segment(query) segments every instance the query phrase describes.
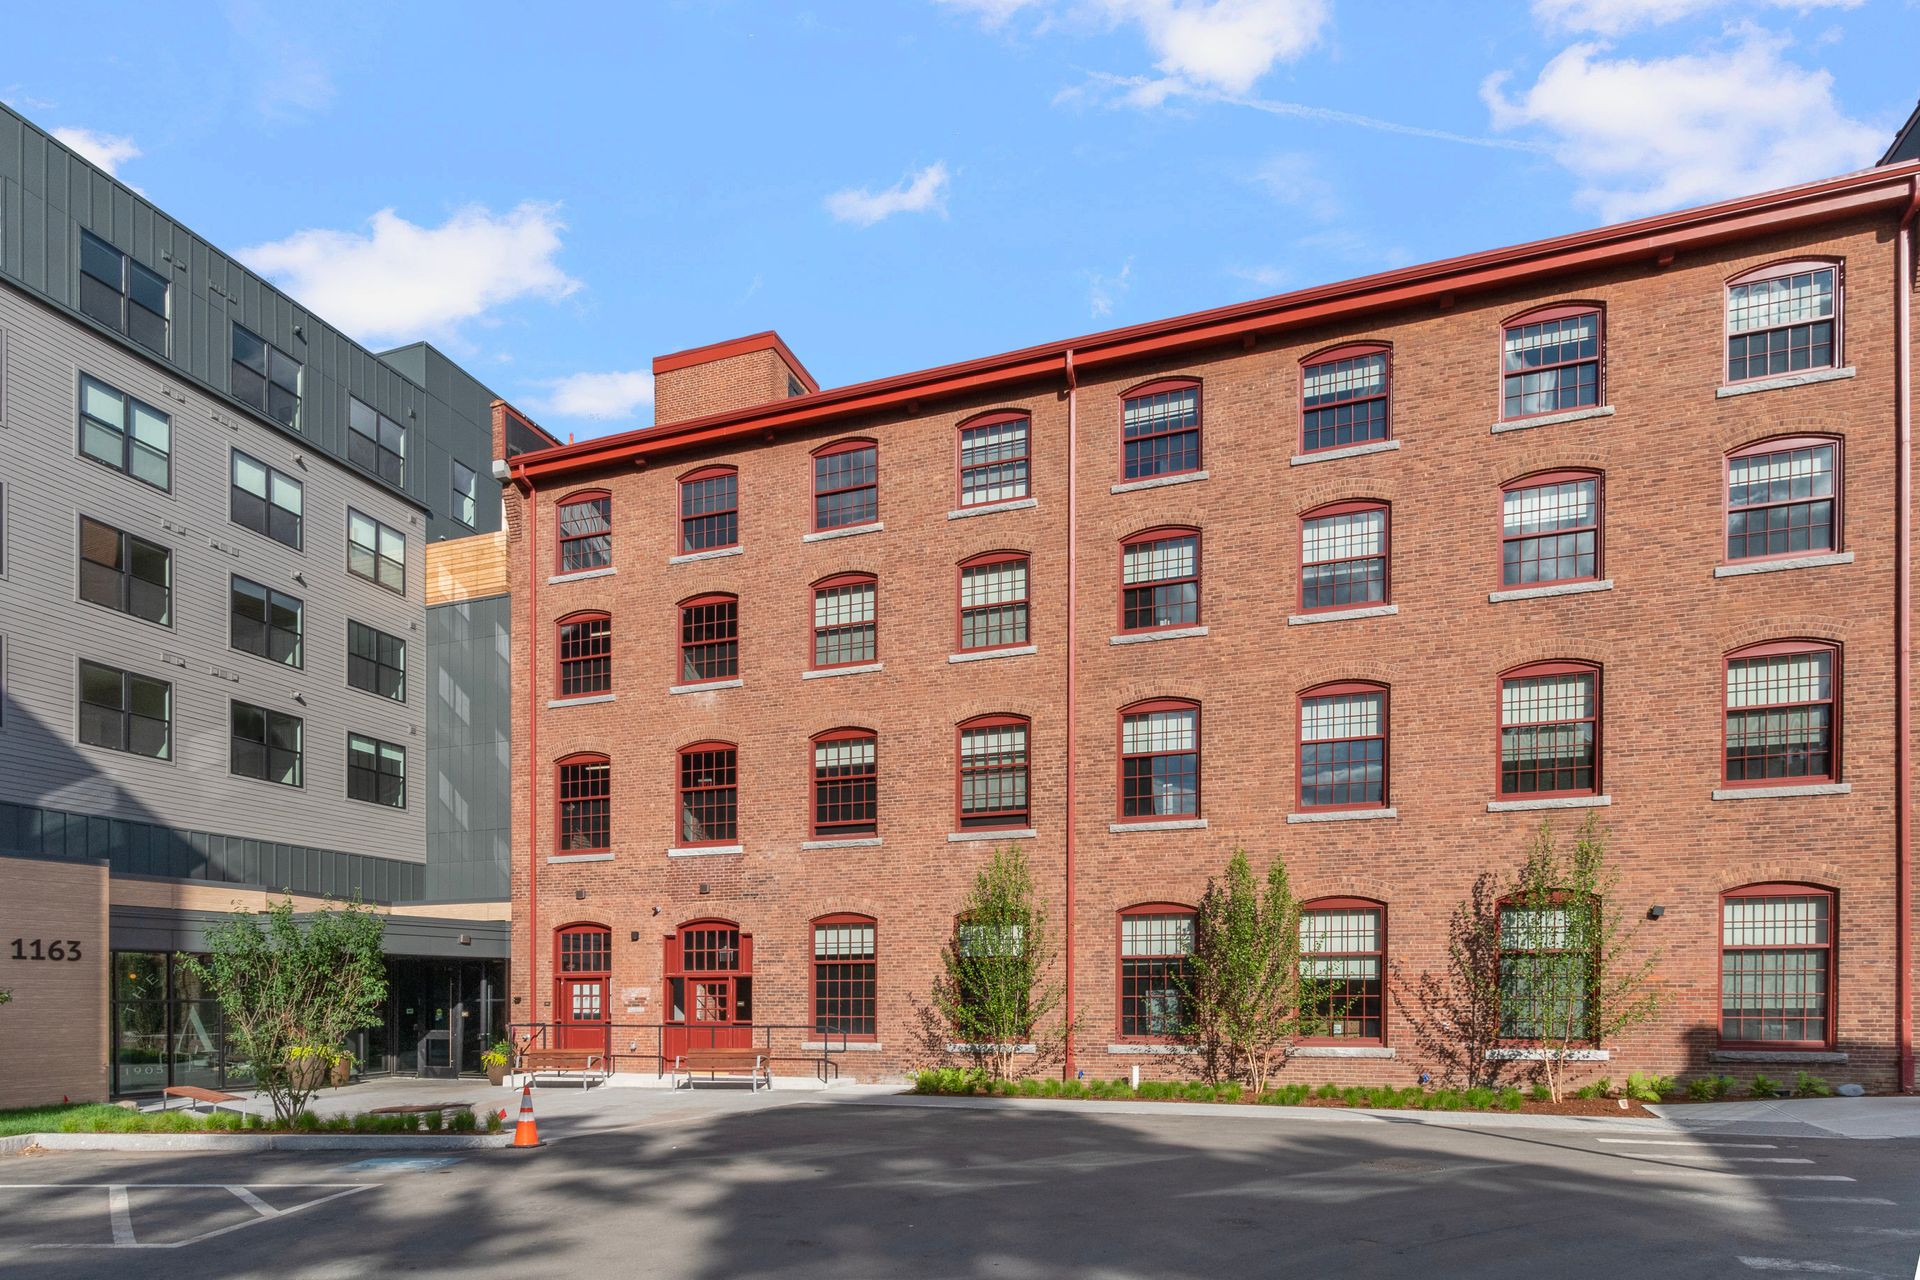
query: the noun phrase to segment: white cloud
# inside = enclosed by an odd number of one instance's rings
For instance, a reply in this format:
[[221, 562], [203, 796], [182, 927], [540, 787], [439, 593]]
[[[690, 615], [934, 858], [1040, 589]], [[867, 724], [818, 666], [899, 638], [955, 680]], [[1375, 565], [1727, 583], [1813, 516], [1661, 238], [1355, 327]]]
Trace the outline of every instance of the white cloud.
[[1277, 291], [1289, 283], [1293, 278], [1293, 273], [1284, 267], [1268, 265], [1255, 265], [1253, 266], [1235, 266], [1228, 269], [1228, 274], [1236, 278], [1255, 284], [1264, 290]]
[[285, 118], [322, 109], [331, 103], [337, 92], [329, 68], [314, 51], [316, 45], [308, 31], [291, 29], [283, 17], [257, 0], [227, 0], [226, 15], [236, 43], [236, 65], [252, 70], [256, 105], [267, 118]]
[[1340, 215], [1341, 203], [1333, 184], [1322, 176], [1318, 162], [1312, 155], [1302, 152], [1280, 152], [1272, 155], [1255, 166], [1249, 175], [1252, 181], [1280, 204], [1298, 210], [1319, 221], [1328, 221]]
[[[1730, 7], [1729, 0], [1533, 0], [1532, 12], [1544, 24], [1563, 30], [1588, 32], [1612, 37], [1638, 28], [1662, 25]], [[1745, 0], [1739, 7], [1748, 17], [1755, 8], [1791, 9], [1803, 13], [1819, 8], [1856, 8], [1864, 0]]]
[[533, 403], [544, 414], [559, 418], [609, 420], [630, 417], [654, 402], [653, 374], [644, 370], [608, 372], [582, 372], [542, 383], [547, 392]]
[[1116, 275], [1112, 276], [1089, 272], [1089, 307], [1092, 318], [1099, 319], [1111, 316], [1117, 302], [1125, 297], [1131, 286], [1131, 270], [1134, 258], [1129, 257]]
[[1885, 143], [1882, 132], [1844, 114], [1834, 97], [1831, 73], [1797, 65], [1782, 56], [1789, 41], [1750, 28], [1733, 34], [1732, 43], [1721, 50], [1642, 60], [1610, 57], [1605, 43], [1577, 43], [1553, 58], [1532, 86], [1512, 98], [1505, 92], [1505, 72], [1488, 77], [1481, 90], [1496, 129], [1534, 128], [1546, 134], [1551, 154], [1580, 180], [1578, 199], [1613, 220], [1786, 185], [1871, 164]]
[[529, 296], [554, 302], [583, 287], [556, 264], [564, 228], [555, 205], [526, 202], [499, 216], [478, 205], [460, 209], [438, 227], [423, 227], [386, 208], [371, 216], [366, 233], [325, 229], [301, 230], [284, 239], [238, 250], [241, 260], [283, 286], [327, 320], [366, 342], [447, 336], [503, 305]]
[[83, 128], [71, 127], [60, 127], [51, 130], [51, 136], [110, 175], [116, 175], [119, 166], [142, 155], [142, 151], [130, 137], [100, 133]]
[[937, 212], [945, 216], [946, 196], [950, 176], [944, 162], [936, 162], [916, 172], [910, 172], [892, 187], [876, 192], [864, 188], [839, 190], [825, 197], [825, 206], [834, 219], [863, 227], [871, 226], [897, 213]]

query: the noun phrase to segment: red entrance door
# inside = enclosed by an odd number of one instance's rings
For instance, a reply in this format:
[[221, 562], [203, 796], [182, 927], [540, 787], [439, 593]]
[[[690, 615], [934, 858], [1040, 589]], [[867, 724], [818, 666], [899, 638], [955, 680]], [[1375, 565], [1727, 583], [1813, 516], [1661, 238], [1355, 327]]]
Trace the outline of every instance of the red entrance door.
[[662, 1052], [669, 1067], [674, 1057], [690, 1049], [751, 1047], [754, 1043], [752, 1011], [751, 937], [726, 920], [692, 921], [664, 939], [667, 1023], [662, 1040]]
[[556, 981], [553, 1048], [607, 1050], [609, 1041], [611, 934], [607, 927], [595, 925], [575, 925], [564, 928], [556, 933]]

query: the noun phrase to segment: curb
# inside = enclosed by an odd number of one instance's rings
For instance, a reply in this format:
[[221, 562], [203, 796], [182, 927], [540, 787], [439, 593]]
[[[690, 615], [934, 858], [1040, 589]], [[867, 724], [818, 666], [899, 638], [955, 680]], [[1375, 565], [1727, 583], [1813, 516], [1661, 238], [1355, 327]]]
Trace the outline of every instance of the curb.
[[275, 1151], [437, 1151], [505, 1148], [511, 1143], [511, 1134], [378, 1134], [356, 1135], [348, 1133], [54, 1133], [27, 1134], [0, 1139], [0, 1155], [15, 1154], [32, 1145], [49, 1150], [150, 1152], [155, 1151], [180, 1151], [244, 1153]]

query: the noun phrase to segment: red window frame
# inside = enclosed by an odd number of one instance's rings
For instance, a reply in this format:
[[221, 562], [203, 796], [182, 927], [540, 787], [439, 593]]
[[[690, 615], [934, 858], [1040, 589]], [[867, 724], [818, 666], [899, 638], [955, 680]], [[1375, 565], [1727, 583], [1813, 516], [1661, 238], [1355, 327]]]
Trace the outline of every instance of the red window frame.
[[611, 975], [612, 932], [609, 926], [590, 921], [568, 923], [554, 930], [554, 973], [563, 975], [593, 977], [606, 977]]
[[[1299, 426], [1299, 447], [1302, 455], [1392, 440], [1392, 378], [1393, 350], [1390, 344], [1375, 342], [1355, 342], [1324, 349], [1300, 360]], [[1378, 356], [1382, 362], [1380, 388], [1363, 394], [1345, 394], [1344, 389], [1323, 393], [1335, 397], [1314, 405], [1308, 405], [1308, 382], [1317, 371], [1325, 370], [1337, 377], [1341, 371], [1329, 368], [1344, 362], [1357, 362]], [[1362, 417], [1363, 409], [1369, 432], [1362, 438], [1352, 438], [1352, 428]], [[1338, 436], [1344, 428], [1349, 438], [1326, 443], [1323, 438], [1329, 434]], [[1378, 414], [1379, 434], [1372, 434], [1372, 422]], [[1316, 414], [1328, 415], [1324, 424], [1311, 418]], [[1310, 442], [1309, 432], [1314, 432], [1317, 438]]]
[[[1302, 902], [1300, 909], [1302, 919], [1313, 913], [1370, 911], [1378, 914], [1375, 929], [1375, 950], [1360, 950], [1303, 952], [1303, 958], [1348, 960], [1372, 958], [1376, 961], [1378, 990], [1370, 1000], [1364, 995], [1358, 997], [1358, 1014], [1351, 996], [1339, 997], [1348, 1000], [1345, 1018], [1364, 1024], [1369, 1018], [1378, 1024], [1378, 1034], [1329, 1034], [1302, 1037], [1301, 1043], [1341, 1045], [1385, 1045], [1387, 1041], [1389, 999], [1388, 934], [1388, 910], [1385, 902], [1357, 897], [1326, 897]], [[1350, 992], [1353, 979], [1348, 977], [1338, 981]]]
[[[1125, 484], [1199, 472], [1204, 468], [1204, 396], [1200, 380], [1192, 378], [1155, 379], [1121, 393], [1118, 428], [1120, 480]], [[1130, 436], [1127, 429], [1127, 410], [1133, 402], [1191, 389], [1194, 393], [1193, 422], [1138, 432]], [[1136, 470], [1130, 465], [1128, 445], [1150, 442], [1169, 442], [1188, 433], [1192, 436], [1191, 447], [1178, 446], [1178, 456], [1186, 465], [1168, 466], [1164, 469]], [[1169, 444], [1168, 462], [1176, 458]], [[1158, 457], [1158, 445], [1149, 456]]]
[[[1191, 905], [1161, 902], [1136, 904], [1117, 911], [1115, 919], [1115, 954], [1117, 959], [1115, 993], [1115, 1036], [1122, 1043], [1161, 1044], [1177, 1042], [1182, 1038], [1172, 1032], [1138, 1031], [1139, 1012], [1135, 1012], [1135, 1029], [1129, 1032], [1129, 1004], [1138, 1005], [1142, 996], [1158, 990], [1172, 989], [1176, 1008], [1183, 1002], [1182, 982], [1190, 970], [1191, 951], [1182, 957], [1146, 952], [1128, 953], [1126, 922], [1131, 919], [1161, 917], [1186, 917], [1190, 944], [1197, 910]], [[1142, 967], [1133, 976], [1128, 973], [1129, 963]]]
[[[1602, 670], [1597, 664], [1578, 661], [1555, 660], [1525, 664], [1502, 672], [1496, 682], [1495, 719], [1495, 799], [1500, 800], [1525, 800], [1603, 795], [1604, 708]], [[1505, 691], [1511, 682], [1566, 675], [1587, 675], [1592, 679], [1592, 714], [1563, 720], [1517, 723], [1515, 729], [1538, 729], [1548, 724], [1570, 725], [1591, 724], [1592, 757], [1590, 786], [1584, 787], [1506, 791], [1505, 786]], [[1542, 769], [1527, 771], [1537, 776]]]
[[[679, 511], [679, 545], [676, 554], [696, 554], [739, 546], [738, 468], [728, 465], [715, 465], [701, 468], [683, 475], [678, 479]], [[689, 507], [699, 501], [702, 491], [696, 487], [727, 477], [733, 478], [733, 490], [731, 504], [690, 512]], [[725, 540], [692, 545], [695, 531], [720, 520], [726, 522], [733, 535]]]
[[607, 852], [611, 850], [611, 762], [607, 755], [600, 753], [574, 753], [555, 762], [555, 848], [558, 855]]
[[[1508, 1024], [1504, 978], [1504, 959], [1507, 954], [1575, 954], [1571, 947], [1508, 947], [1505, 931], [1506, 916], [1510, 911], [1534, 910], [1512, 894], [1499, 899], [1495, 904], [1496, 934], [1496, 1040], [1501, 1045], [1530, 1046], [1540, 1042], [1538, 1037], [1508, 1036], [1505, 1032]], [[1590, 984], [1584, 999], [1587, 1035], [1576, 1037], [1578, 1043], [1589, 1045], [1596, 1043], [1598, 1038], [1593, 1034], [1594, 992]], [[1569, 894], [1562, 890], [1548, 895], [1547, 906], [1551, 908], [1568, 900]], [[1597, 959], [1589, 957], [1588, 966], [1589, 984], [1598, 980]], [[1530, 1015], [1532, 1025], [1537, 1026], [1537, 1015]], [[1536, 994], [1531, 1008], [1538, 1008], [1538, 998]]]
[[[610, 492], [603, 489], [590, 489], [573, 492], [558, 500], [555, 506], [556, 548], [555, 574], [582, 573], [615, 566], [613, 535], [614, 531], [613, 500]], [[605, 502], [605, 529], [569, 532], [566, 514], [569, 508], [586, 505], [593, 502]], [[607, 540], [607, 554], [604, 563], [568, 566], [569, 547], [601, 537]]]
[[[1031, 764], [1033, 756], [1032, 726], [1029, 718], [1010, 714], [990, 714], [971, 718], [955, 726], [956, 755], [955, 819], [957, 831], [1021, 829], [1029, 828], [1031, 815]], [[967, 764], [964, 749], [967, 733], [1016, 727], [1023, 732], [1024, 748], [1016, 764]], [[1017, 807], [1006, 806], [978, 810], [969, 816], [966, 808], [966, 784], [969, 777], [984, 777], [995, 774], [1012, 777], [1016, 772], [1020, 778], [1020, 791], [1024, 802]]]
[[[1811, 258], [1784, 260], [1759, 266], [1726, 279], [1723, 291], [1723, 313], [1722, 373], [1729, 385], [1844, 366], [1845, 262], [1839, 258]], [[1791, 319], [1784, 323], [1734, 331], [1735, 291], [1764, 282], [1829, 270], [1834, 273], [1832, 311], [1827, 317], [1812, 316], [1798, 323]], [[1741, 358], [1749, 366], [1737, 378], [1734, 373], [1734, 341], [1784, 332], [1788, 334], [1788, 367], [1777, 371], [1765, 366], [1759, 373], [1750, 371], [1754, 356], [1743, 350]], [[1827, 362], [1808, 364], [1792, 367], [1792, 330], [1803, 325], [1810, 327], [1823, 321], [1830, 324]], [[1811, 332], [1807, 349], [1812, 352]]]
[[[836, 839], [878, 836], [878, 806], [877, 733], [866, 728], [841, 728], [820, 733], [809, 739], [809, 829], [813, 839]], [[842, 765], [839, 772], [823, 772], [819, 757], [820, 748], [839, 743], [866, 743], [870, 751], [864, 766], [853, 764]]]
[[[1500, 590], [1512, 590], [1574, 582], [1595, 581], [1604, 578], [1604, 511], [1605, 489], [1603, 472], [1585, 469], [1564, 469], [1535, 473], [1520, 477], [1502, 486], [1500, 508], [1500, 559], [1496, 571]], [[1594, 495], [1590, 523], [1514, 533], [1508, 529], [1506, 504], [1510, 495], [1554, 486], [1588, 482], [1594, 485]], [[1572, 535], [1576, 537], [1584, 532], [1591, 532], [1593, 543], [1593, 570], [1590, 574], [1512, 581], [1507, 578], [1508, 548], [1516, 544], [1539, 543]], [[1557, 552], [1551, 556], [1537, 556], [1531, 561], [1519, 557], [1514, 563], [1556, 564], [1563, 559]]]
[[[603, 1049], [611, 1018], [612, 928], [593, 921], [576, 921], [562, 926], [553, 932], [553, 979], [554, 989], [552, 1045], [562, 1048]], [[579, 1002], [590, 999], [597, 1007], [597, 1017], [580, 1017]]]
[[[1833, 889], [1805, 883], [1777, 882], [1752, 884], [1721, 893], [1717, 935], [1720, 960], [1720, 1010], [1716, 1026], [1721, 1048], [1769, 1051], [1782, 1051], [1798, 1049], [1831, 1050], [1837, 1045], [1838, 1005], [1838, 895]], [[1819, 1039], [1740, 1039], [1727, 1037], [1726, 1003], [1729, 953], [1817, 951], [1824, 955], [1823, 991], [1825, 998], [1824, 1036]], [[1726, 910], [1728, 900], [1741, 898], [1809, 899], [1825, 902], [1826, 941], [1822, 943], [1784, 943], [1769, 945], [1728, 944]], [[1770, 976], [1778, 980], [1786, 971], [1775, 968]], [[1809, 1019], [1800, 1018], [1803, 1032]], [[1739, 1019], [1745, 1022], [1765, 1019]]]
[[[1605, 306], [1597, 302], [1566, 302], [1535, 308], [1503, 320], [1499, 330], [1498, 389], [1501, 421], [1515, 421], [1600, 407], [1607, 404], [1607, 341]], [[1578, 317], [1591, 314], [1594, 318], [1594, 355], [1554, 361], [1540, 365], [1509, 369], [1507, 343], [1515, 329]], [[1508, 412], [1507, 382], [1509, 378], [1541, 373], [1548, 370], [1573, 369], [1588, 363], [1595, 365], [1592, 403], [1581, 403], [1576, 389], [1575, 403], [1525, 412]], [[1523, 390], [1519, 393], [1523, 403], [1527, 393]]]
[[[1302, 613], [1319, 613], [1378, 607], [1392, 603], [1392, 512], [1390, 503], [1368, 499], [1355, 499], [1324, 504], [1303, 513], [1299, 518], [1299, 532], [1297, 540], [1297, 606]], [[1311, 567], [1306, 559], [1308, 527], [1317, 521], [1375, 511], [1382, 513], [1381, 544], [1378, 554], [1339, 556], [1313, 562]], [[1322, 604], [1308, 605], [1308, 570], [1330, 565], [1356, 565], [1373, 560], [1380, 560], [1380, 593], [1378, 599], [1351, 599]], [[1355, 580], [1349, 578], [1345, 586], [1350, 591]]]
[[[1123, 823], [1145, 823], [1196, 819], [1201, 815], [1202, 734], [1200, 703], [1185, 699], [1163, 698], [1140, 701], [1122, 708], [1117, 714], [1116, 745], [1118, 768], [1116, 795], [1116, 819]], [[1192, 713], [1192, 749], [1127, 751], [1127, 721], [1166, 713]], [[1171, 764], [1176, 777], [1190, 777], [1192, 785], [1183, 792], [1192, 796], [1187, 807], [1179, 810], [1138, 812], [1129, 813], [1130, 804], [1137, 801], [1156, 807], [1159, 793], [1154, 785], [1159, 779], [1160, 761], [1176, 761], [1190, 756], [1190, 769]], [[1136, 762], [1150, 762], [1144, 775], [1135, 776], [1131, 771]]]
[[[675, 847], [686, 848], [725, 846], [741, 843], [739, 827], [739, 777], [737, 744], [721, 741], [702, 741], [682, 747], [676, 753]], [[729, 828], [723, 836], [706, 835], [697, 839], [689, 836], [690, 802], [695, 797], [703, 797], [699, 802], [702, 812], [721, 814]], [[710, 776], [703, 776], [700, 770], [704, 767], [712, 771]], [[712, 827], [713, 822], [702, 820], [703, 827]]]
[[[870, 573], [855, 572], [836, 575], [812, 583], [810, 590], [812, 619], [809, 667], [814, 670], [827, 670], [873, 663], [879, 660], [877, 576]], [[822, 593], [840, 591], [857, 585], [871, 588], [871, 615], [866, 623], [853, 622], [820, 624], [820, 606]], [[871, 634], [870, 653], [837, 662], [821, 662], [822, 640], [833, 632], [853, 632], [864, 625]]]
[[[1031, 556], [1023, 551], [1003, 550], [978, 554], [960, 562], [956, 571], [956, 621], [955, 644], [956, 652], [982, 652], [1026, 646], [1032, 643], [1031, 586], [1032, 575]], [[1024, 566], [1025, 594], [1012, 599], [967, 605], [966, 584], [969, 571], [1016, 563]], [[1001, 643], [974, 646], [967, 643], [967, 622], [970, 614], [983, 614], [1015, 607], [1019, 607], [1021, 616], [1020, 637]]]
[[[1835, 553], [1842, 549], [1844, 489], [1844, 443], [1842, 437], [1827, 435], [1776, 436], [1746, 444], [1729, 452], [1724, 460], [1722, 490], [1725, 513], [1721, 551], [1727, 563], [1732, 564]], [[1782, 481], [1788, 492], [1776, 501], [1770, 491], [1762, 501], [1749, 501], [1734, 505], [1734, 467], [1744, 459], [1809, 450], [1829, 447], [1832, 451], [1829, 491], [1825, 496], [1811, 492], [1796, 496], [1791, 476]], [[1793, 548], [1791, 515], [1786, 526], [1788, 546], [1780, 550], [1735, 556], [1732, 548], [1734, 516], [1738, 513], [1772, 512], [1813, 505], [1824, 500], [1829, 504], [1828, 537], [1827, 546], [1814, 545], [1809, 535], [1807, 547]], [[1743, 550], [1749, 549], [1757, 536], [1764, 545], [1770, 540], [1771, 529], [1757, 534], [1750, 529], [1742, 530]], [[1810, 530], [1819, 527], [1810, 522], [1802, 527]]]
[[[956, 461], [956, 507], [961, 509], [1022, 500], [1032, 497], [1032, 425], [1030, 412], [1022, 410], [994, 410], [972, 416], [957, 425], [955, 439]], [[1015, 422], [1022, 424], [1024, 439], [1020, 453], [969, 463], [966, 458], [966, 438], [968, 433]], [[1010, 496], [987, 498], [969, 498], [967, 483], [969, 475], [1015, 465], [1020, 465], [1020, 492]], [[1006, 487], [1004, 483], [990, 487]]]
[[[1792, 786], [1836, 782], [1841, 778], [1842, 706], [1842, 653], [1839, 644], [1821, 641], [1785, 640], [1756, 644], [1729, 652], [1723, 660], [1722, 775], [1725, 785], [1733, 787]], [[1750, 703], [1740, 708], [1740, 713], [1783, 713], [1794, 709], [1824, 707], [1827, 724], [1826, 768], [1824, 772], [1735, 778], [1731, 766], [1733, 708], [1731, 682], [1734, 663], [1811, 654], [1825, 654], [1828, 662], [1827, 697], [1776, 703]], [[1791, 765], [1794, 753], [1770, 750], [1771, 743], [1764, 740], [1775, 736], [1764, 730], [1759, 759], [1764, 769], [1775, 756], [1783, 756]]]
[[[1202, 625], [1202, 536], [1200, 528], [1185, 526], [1160, 526], [1133, 533], [1120, 541], [1118, 565], [1118, 629], [1123, 635], [1188, 628]], [[1130, 552], [1157, 544], [1177, 542], [1189, 538], [1193, 541], [1191, 572], [1132, 583], [1127, 582], [1127, 563]], [[1171, 622], [1136, 625], [1129, 618], [1143, 611], [1157, 617], [1161, 611], [1159, 600], [1161, 591], [1183, 587], [1191, 583], [1191, 618], [1181, 618]], [[1136, 595], [1145, 596], [1146, 602], [1142, 609], [1131, 607], [1130, 598]]]
[[[815, 1035], [831, 1038], [829, 1044], [843, 1039], [849, 1042], [871, 1043], [877, 1040], [877, 1004], [878, 931], [876, 918], [856, 913], [836, 913], [814, 918], [809, 924], [812, 977], [812, 1023]], [[871, 931], [872, 947], [867, 956], [820, 956], [819, 930], [838, 928], [864, 928]], [[847, 999], [864, 1005], [866, 1030], [854, 1032], [830, 1029], [825, 1013], [830, 1004]]]
[[[811, 481], [810, 487], [811, 505], [810, 527], [815, 533], [862, 527], [880, 522], [878, 502], [878, 444], [872, 439], [850, 439], [835, 442], [815, 450], [810, 455]], [[869, 449], [873, 453], [871, 477], [849, 483], [824, 483], [820, 465], [828, 459]], [[828, 524], [821, 524], [822, 500], [865, 492], [871, 495], [871, 511], [865, 518]]]
[[[591, 696], [610, 692], [612, 688], [612, 643], [610, 614], [604, 611], [584, 611], [565, 616], [556, 623], [556, 697], [563, 698]], [[593, 630], [594, 624], [606, 624], [599, 631]]]
[[[1345, 681], [1322, 684], [1302, 691], [1297, 699], [1296, 722], [1296, 808], [1302, 812], [1323, 812], [1387, 808], [1391, 798], [1391, 700], [1388, 686], [1370, 681]], [[1378, 800], [1315, 803], [1308, 801], [1308, 747], [1346, 746], [1349, 750], [1348, 758], [1329, 762], [1329, 768], [1344, 765], [1350, 775], [1356, 763], [1351, 754], [1351, 744], [1366, 744], [1378, 741], [1380, 776]], [[1347, 696], [1378, 696], [1380, 700], [1379, 733], [1335, 738], [1307, 739], [1307, 707], [1310, 702]], [[1335, 788], [1345, 786], [1351, 791], [1355, 783], [1326, 784]], [[1368, 763], [1364, 756], [1357, 763]]]
[[[738, 597], [728, 593], [715, 593], [688, 598], [676, 605], [680, 624], [680, 635], [677, 647], [678, 673], [674, 683], [680, 685], [712, 683], [739, 677]], [[712, 663], [719, 663], [718, 671], [701, 670]]]

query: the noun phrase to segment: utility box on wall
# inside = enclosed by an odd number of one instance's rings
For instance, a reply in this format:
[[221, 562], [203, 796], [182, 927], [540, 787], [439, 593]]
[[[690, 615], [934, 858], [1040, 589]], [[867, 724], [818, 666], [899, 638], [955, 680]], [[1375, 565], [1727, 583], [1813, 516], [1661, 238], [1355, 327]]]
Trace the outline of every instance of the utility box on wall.
[[76, 1102], [106, 1100], [108, 1089], [109, 1000], [108, 871], [104, 862], [76, 862], [0, 854], [0, 990], [11, 991], [11, 1000], [0, 1007], [0, 1051], [6, 1066], [0, 1073], [0, 1109], [59, 1102], [64, 1097]]

